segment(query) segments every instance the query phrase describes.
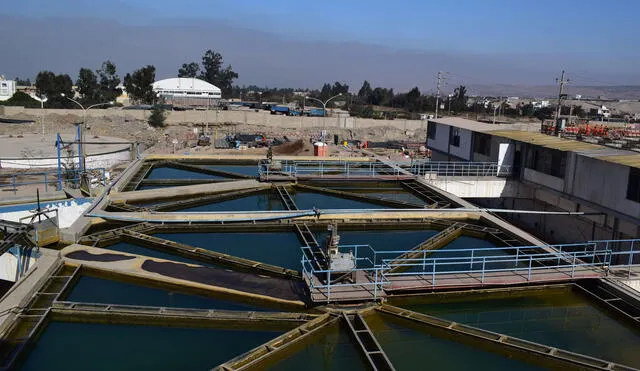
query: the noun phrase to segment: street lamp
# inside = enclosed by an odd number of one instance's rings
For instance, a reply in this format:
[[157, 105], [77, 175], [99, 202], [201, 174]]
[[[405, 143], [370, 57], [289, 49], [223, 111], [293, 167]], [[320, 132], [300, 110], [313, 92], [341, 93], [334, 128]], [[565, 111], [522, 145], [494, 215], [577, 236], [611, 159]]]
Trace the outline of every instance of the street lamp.
[[326, 105], [332, 100], [343, 95], [344, 94], [340, 93], [330, 98], [325, 101], [323, 101], [319, 99], [311, 97], [305, 97], [306, 99], [310, 99], [318, 102], [322, 104], [323, 108], [323, 117], [326, 117]]
[[100, 106], [109, 105], [113, 105], [114, 103], [113, 101], [101, 103], [94, 104], [89, 106], [85, 108], [81, 103], [67, 96], [63, 92], [59, 95], [71, 101], [79, 106], [83, 111], [83, 119], [81, 127], [80, 136], [79, 138], [80, 142], [80, 147], [81, 151], [80, 155], [81, 157], [80, 170], [85, 173], [86, 169], [86, 161], [85, 157], [86, 157], [84, 142], [84, 135], [85, 129], [90, 129], [86, 124], [86, 113], [89, 109]]

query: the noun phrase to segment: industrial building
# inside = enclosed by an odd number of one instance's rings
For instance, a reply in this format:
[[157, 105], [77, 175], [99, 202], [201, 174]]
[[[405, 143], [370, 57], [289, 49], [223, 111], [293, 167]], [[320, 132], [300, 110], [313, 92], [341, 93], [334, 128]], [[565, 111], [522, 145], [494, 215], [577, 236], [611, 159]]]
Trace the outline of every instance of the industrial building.
[[589, 215], [578, 216], [568, 221], [565, 217], [521, 215], [515, 216], [515, 222], [541, 234], [548, 240], [559, 242], [571, 242], [583, 239], [614, 238], [640, 238], [640, 153], [532, 132], [529, 127], [506, 124], [493, 125], [459, 118], [442, 118], [428, 121], [427, 144], [436, 160], [449, 161], [494, 163], [513, 170], [513, 175], [497, 182], [479, 178], [472, 183], [433, 181], [438, 186], [462, 197], [471, 197], [483, 205], [516, 209], [543, 210], [584, 211]]
[[16, 90], [16, 86], [15, 81], [5, 79], [4, 76], [0, 75], [0, 101], [5, 101], [9, 99], [15, 94]]
[[217, 106], [218, 100], [222, 98], [221, 89], [205, 81], [195, 78], [170, 78], [154, 82], [153, 89], [157, 96], [164, 99], [166, 103], [172, 104], [178, 106], [201, 106], [206, 107]]

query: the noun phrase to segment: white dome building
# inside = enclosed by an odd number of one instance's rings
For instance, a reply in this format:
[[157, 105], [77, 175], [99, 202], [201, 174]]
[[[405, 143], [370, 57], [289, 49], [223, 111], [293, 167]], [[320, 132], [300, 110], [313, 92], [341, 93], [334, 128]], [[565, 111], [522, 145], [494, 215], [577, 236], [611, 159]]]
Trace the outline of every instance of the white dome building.
[[174, 105], [197, 106], [206, 106], [217, 105], [217, 100], [221, 99], [221, 89], [205, 81], [195, 78], [170, 78], [154, 82], [153, 89], [157, 96], [164, 98], [166, 102]]

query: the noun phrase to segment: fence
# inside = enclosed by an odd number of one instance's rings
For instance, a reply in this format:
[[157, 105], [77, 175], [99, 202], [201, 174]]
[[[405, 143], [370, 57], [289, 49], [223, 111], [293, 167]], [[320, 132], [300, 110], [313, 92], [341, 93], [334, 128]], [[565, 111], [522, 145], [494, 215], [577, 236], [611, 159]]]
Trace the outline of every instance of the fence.
[[544, 281], [544, 276], [535, 274], [550, 270], [561, 271], [569, 279], [575, 278], [578, 271], [591, 271], [603, 275], [613, 268], [619, 271], [626, 268], [628, 276], [631, 276], [633, 267], [640, 264], [640, 252], [633, 249], [640, 246], [640, 238], [628, 240], [613, 240], [591, 241], [575, 244], [549, 245], [544, 249], [540, 246], [503, 247], [421, 251], [422, 256], [402, 259], [397, 257], [417, 250], [401, 250], [377, 251], [369, 245], [351, 245], [339, 246], [340, 251], [351, 250], [354, 254], [355, 268], [353, 272], [363, 272], [366, 278], [364, 282], [344, 283], [332, 283], [331, 276], [338, 277], [345, 272], [328, 269], [315, 271], [312, 263], [304, 255], [302, 260], [303, 274], [312, 289], [325, 290], [327, 301], [331, 301], [331, 291], [344, 287], [373, 287], [373, 299], [378, 298], [381, 291], [395, 281], [402, 278], [420, 277], [425, 288], [432, 288], [460, 285], [455, 275], [473, 275], [479, 284], [484, 284], [487, 276], [496, 273], [511, 273], [520, 277], [522, 283], [538, 281]]
[[260, 176], [267, 179], [271, 176], [278, 175], [283, 175], [293, 177], [316, 177], [320, 178], [329, 177], [360, 178], [364, 177], [389, 176], [400, 176], [405, 174], [400, 170], [379, 162], [360, 162], [338, 161], [274, 161], [269, 163], [265, 162], [260, 164], [258, 171]]
[[[44, 185], [44, 192], [48, 192], [50, 187], [59, 191], [61, 186], [66, 186], [72, 188], [77, 188], [79, 187], [82, 174], [81, 170], [73, 169], [75, 170], [64, 170], [59, 174], [57, 170], [44, 171], [40, 172], [22, 172], [10, 174], [0, 174], [0, 189], [10, 189], [16, 194], [19, 186], [40, 185]], [[105, 181], [105, 168], [96, 168], [94, 169], [88, 169], [86, 173], [90, 174], [90, 179], [94, 179], [102, 183]]]
[[420, 176], [429, 175], [428, 174], [446, 177], [451, 177], [455, 176], [460, 177], [464, 176], [469, 177], [471, 176], [476, 177], [480, 176], [507, 177], [511, 176], [512, 172], [512, 166], [508, 165], [500, 165], [496, 163], [486, 162], [464, 162], [416, 161], [411, 163], [408, 167], [412, 173]]

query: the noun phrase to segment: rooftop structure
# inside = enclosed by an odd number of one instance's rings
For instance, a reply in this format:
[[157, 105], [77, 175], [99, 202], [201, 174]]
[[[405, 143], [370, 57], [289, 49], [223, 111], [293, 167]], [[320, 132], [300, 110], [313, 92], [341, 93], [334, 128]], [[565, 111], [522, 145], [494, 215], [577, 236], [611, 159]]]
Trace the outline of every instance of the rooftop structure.
[[221, 89], [205, 81], [195, 78], [170, 78], [154, 82], [153, 87], [154, 92], [160, 97], [165, 99], [167, 102], [178, 105], [210, 105], [222, 97]]

